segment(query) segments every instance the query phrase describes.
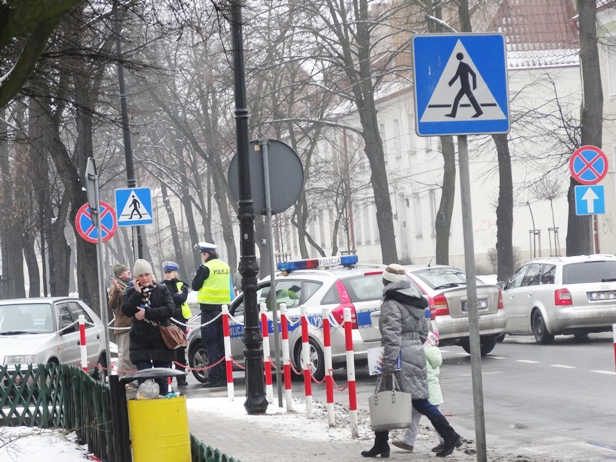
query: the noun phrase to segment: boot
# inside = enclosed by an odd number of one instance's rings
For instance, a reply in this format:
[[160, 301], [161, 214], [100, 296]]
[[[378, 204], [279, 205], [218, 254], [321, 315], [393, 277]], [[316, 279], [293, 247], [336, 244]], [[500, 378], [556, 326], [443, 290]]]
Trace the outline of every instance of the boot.
[[186, 377], [184, 376], [178, 376], [177, 379], [177, 385], [180, 387], [184, 387], [188, 385], [187, 382]]
[[444, 457], [451, 454], [454, 450], [462, 445], [462, 438], [455, 431], [444, 416], [441, 415], [430, 420], [437, 432], [443, 437], [444, 441], [441, 451], [436, 453], [436, 457]]
[[388, 442], [388, 431], [380, 431], [375, 433], [375, 439], [374, 446], [368, 451], [362, 451], [361, 454], [364, 457], [370, 457], [374, 458], [379, 455], [383, 458], [388, 458], [390, 454], [390, 448]]

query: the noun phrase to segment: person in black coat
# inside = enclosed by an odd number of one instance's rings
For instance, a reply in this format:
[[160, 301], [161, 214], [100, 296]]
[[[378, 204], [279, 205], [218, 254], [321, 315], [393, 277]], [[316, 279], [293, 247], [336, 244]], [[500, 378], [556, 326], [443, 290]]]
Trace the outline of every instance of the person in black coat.
[[[122, 298], [121, 310], [125, 315], [132, 318], [130, 334], [129, 358], [139, 371], [153, 367], [170, 368], [172, 362], [175, 358], [175, 351], [167, 348], [162, 338], [158, 324], [169, 325], [175, 310], [175, 305], [171, 294], [165, 285], [156, 283], [153, 278], [151, 264], [145, 260], [139, 258], [135, 263], [133, 272], [134, 278], [133, 287], [127, 288]], [[156, 380], [160, 389], [160, 394], [165, 395], [167, 391], [167, 378]], [[145, 380], [139, 380], [140, 384]]]
[[[183, 306], [186, 302], [188, 294], [189, 286], [184, 282], [180, 280], [178, 275], [179, 265], [172, 261], [166, 261], [162, 263], [165, 276], [163, 283], [169, 290], [175, 304], [175, 310], [172, 318], [180, 322], [175, 324], [186, 334], [187, 329], [186, 322], [191, 316], [189, 314], [187, 319], [183, 314], [186, 310], [190, 311], [187, 305], [183, 311]], [[175, 367], [178, 370], [185, 371], [186, 357], [186, 347], [176, 348]], [[187, 386], [187, 381], [185, 376], [177, 376], [177, 385], [181, 387]]]

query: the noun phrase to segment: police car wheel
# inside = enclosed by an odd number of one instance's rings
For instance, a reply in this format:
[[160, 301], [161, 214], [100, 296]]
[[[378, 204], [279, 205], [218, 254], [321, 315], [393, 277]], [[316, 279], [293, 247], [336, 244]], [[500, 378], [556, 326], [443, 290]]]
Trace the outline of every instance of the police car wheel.
[[197, 370], [194, 368], [200, 369], [205, 367], [209, 365], [209, 361], [206, 353], [202, 345], [198, 341], [199, 344], [192, 347], [189, 351], [188, 358], [192, 373], [196, 380], [202, 383], [206, 383], [208, 379], [209, 374], [207, 370]]
[[[309, 356], [313, 366], [312, 368], [313, 374], [316, 380], [321, 381], [325, 376], [324, 352], [316, 340], [309, 338]], [[303, 366], [302, 355], [302, 343], [298, 341], [295, 351], [295, 362], [303, 371], [302, 364]]]

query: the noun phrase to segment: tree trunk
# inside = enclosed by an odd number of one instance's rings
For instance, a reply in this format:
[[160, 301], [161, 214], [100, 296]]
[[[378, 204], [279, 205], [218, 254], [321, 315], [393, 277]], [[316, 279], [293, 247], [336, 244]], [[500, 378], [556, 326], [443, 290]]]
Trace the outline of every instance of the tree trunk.
[[[52, 239], [49, 246], [50, 254], [50, 268], [55, 268], [53, 274], [50, 269], [50, 290], [51, 296], [65, 296], [70, 294], [70, 281], [72, 277], [70, 270], [71, 268], [71, 248], [65, 236], [65, 227], [70, 204], [68, 195], [65, 193], [59, 206], [57, 216], [55, 222], [51, 224], [51, 229]], [[51, 262], [53, 259], [53, 267]]]
[[186, 268], [183, 255], [174, 212], [170, 204], [166, 185], [162, 180], [160, 184], [163, 201], [169, 220], [172, 240], [175, 253], [175, 258], [180, 268], [180, 272], [186, 275], [193, 273]]
[[498, 281], [507, 281], [514, 271], [514, 263], [512, 239], [513, 237], [513, 184], [510, 153], [506, 134], [494, 134], [493, 139], [497, 148], [499, 171], [499, 192], [498, 203], [496, 211], [497, 219], [497, 241], [496, 245], [497, 255], [497, 276]]
[[2, 197], [0, 210], [1, 224], [0, 231], [2, 258], [2, 298], [8, 298], [25, 297], [25, 289], [23, 289], [23, 259], [21, 249], [21, 235], [16, 223], [14, 212], [13, 179], [15, 177], [12, 173], [9, 158], [9, 148], [7, 138], [8, 133], [7, 127], [3, 122], [6, 118], [6, 108], [0, 108], [0, 173], [2, 181]]
[[455, 196], [456, 161], [455, 156], [455, 148], [452, 136], [441, 136], [441, 150], [444, 161], [444, 168], [441, 197], [440, 202], [435, 221], [436, 241], [436, 248], [435, 252], [436, 260], [436, 264], [449, 265], [449, 246], [451, 225]]
[[[602, 144], [603, 102], [596, 25], [596, 1], [577, 0], [577, 7], [579, 15], [580, 61], [582, 71], [583, 93], [583, 103], [581, 117], [581, 145], [592, 145], [601, 148]], [[566, 256], [592, 254], [594, 249], [591, 226], [593, 216], [577, 216], [575, 209], [575, 196], [574, 189], [579, 183], [571, 177], [568, 193], [568, 224], [566, 242]]]

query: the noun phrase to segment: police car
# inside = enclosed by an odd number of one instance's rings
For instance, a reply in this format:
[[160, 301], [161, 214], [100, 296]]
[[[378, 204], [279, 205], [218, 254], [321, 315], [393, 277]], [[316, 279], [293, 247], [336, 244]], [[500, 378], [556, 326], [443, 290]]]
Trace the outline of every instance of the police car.
[[[334, 367], [343, 367], [346, 362], [346, 354], [343, 324], [343, 308], [351, 308], [353, 345], [356, 360], [367, 360], [367, 348], [380, 346], [380, 331], [372, 325], [371, 313], [379, 309], [382, 297], [382, 273], [385, 266], [377, 264], [366, 265], [358, 264], [357, 255], [283, 262], [278, 264], [279, 272], [276, 276], [276, 304], [286, 303], [289, 322], [289, 349], [294, 368], [300, 371], [302, 344], [300, 322], [300, 306], [306, 306], [309, 325], [310, 356], [314, 377], [320, 381], [325, 375], [323, 331], [322, 326], [322, 309], [327, 308], [331, 311], [332, 325], [339, 324], [339, 328], [332, 329], [331, 339], [332, 362]], [[232, 357], [240, 364], [244, 363], [242, 337], [243, 333], [244, 301], [241, 294], [230, 304], [230, 330]], [[188, 355], [190, 367], [203, 368], [208, 362], [201, 340], [200, 329], [193, 329], [188, 336]], [[267, 302], [270, 292], [270, 281], [268, 276], [258, 284], [257, 297], [259, 303]], [[192, 370], [195, 378], [203, 383], [207, 380], [207, 371]], [[270, 348], [274, 359], [273, 325], [270, 321]], [[272, 312], [267, 314], [272, 319]]]

